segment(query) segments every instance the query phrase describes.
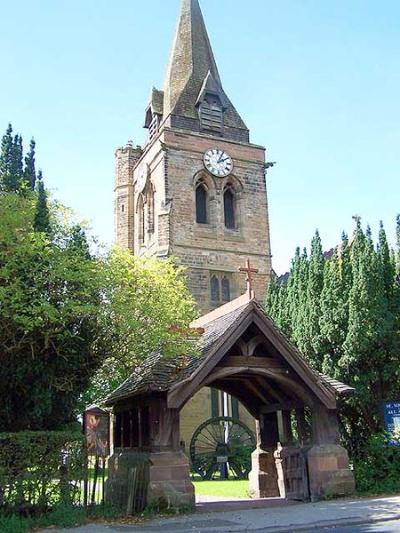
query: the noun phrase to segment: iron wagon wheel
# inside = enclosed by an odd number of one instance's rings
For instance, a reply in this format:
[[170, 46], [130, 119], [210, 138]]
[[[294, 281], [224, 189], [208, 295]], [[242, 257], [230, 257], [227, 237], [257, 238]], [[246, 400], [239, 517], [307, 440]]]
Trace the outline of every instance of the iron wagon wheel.
[[220, 479], [246, 479], [251, 469], [251, 454], [256, 446], [256, 440], [253, 432], [242, 421], [229, 417], [216, 417], [208, 420], [199, 426], [193, 435], [190, 445], [190, 455], [192, 466], [192, 471], [200, 475], [203, 480], [210, 480], [219, 475]]

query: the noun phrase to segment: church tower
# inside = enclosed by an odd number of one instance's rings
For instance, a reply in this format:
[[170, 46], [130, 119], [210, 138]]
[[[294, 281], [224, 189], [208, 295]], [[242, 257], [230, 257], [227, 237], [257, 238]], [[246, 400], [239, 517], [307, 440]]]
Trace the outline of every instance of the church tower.
[[145, 128], [149, 131], [143, 148], [130, 144], [116, 151], [115, 219], [116, 239], [119, 244], [132, 250], [134, 254], [164, 258], [173, 255], [187, 270], [189, 287], [202, 313], [206, 312], [240, 295], [245, 289], [245, 279], [238, 271], [248, 258], [259, 272], [255, 277], [256, 295], [262, 300], [270, 276], [271, 262], [266, 185], [265, 149], [250, 142], [248, 129], [224, 90], [210, 43], [198, 0], [182, 0], [181, 12], [162, 90], [152, 89], [148, 106], [145, 112]]

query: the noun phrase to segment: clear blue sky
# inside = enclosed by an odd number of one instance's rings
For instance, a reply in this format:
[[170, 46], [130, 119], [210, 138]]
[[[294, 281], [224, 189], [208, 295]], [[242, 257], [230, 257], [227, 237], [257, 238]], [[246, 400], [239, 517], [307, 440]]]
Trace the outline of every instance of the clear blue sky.
[[[342, 230], [352, 231], [352, 215], [358, 214], [376, 230], [382, 218], [393, 241], [395, 217], [400, 207], [400, 1], [390, 0], [200, 0], [225, 89], [250, 128], [252, 141], [267, 146], [269, 159], [278, 163], [268, 176], [271, 231], [275, 270], [285, 272], [297, 245], [308, 245], [315, 229], [319, 228], [326, 248], [337, 244]], [[104, 242], [111, 242], [113, 235], [113, 173], [115, 148], [130, 139], [139, 144], [144, 140], [143, 117], [151, 85], [161, 86], [181, 0], [45, 0], [12, 2], [1, 0], [0, 35], [0, 130], [4, 130], [10, 120], [27, 142], [33, 134], [38, 144], [38, 160], [49, 186], [61, 201], [75, 209], [80, 216], [92, 223], [93, 230]]]

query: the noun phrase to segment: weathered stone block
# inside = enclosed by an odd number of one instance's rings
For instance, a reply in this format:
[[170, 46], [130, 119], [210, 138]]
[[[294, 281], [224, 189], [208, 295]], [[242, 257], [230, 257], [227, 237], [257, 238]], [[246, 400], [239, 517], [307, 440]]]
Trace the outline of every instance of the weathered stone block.
[[307, 453], [310, 490], [310, 496], [313, 501], [329, 497], [350, 495], [354, 492], [355, 488], [354, 476], [349, 466], [348, 452], [340, 445], [331, 444], [329, 445], [320, 445], [311, 447]]
[[[113, 455], [109, 462], [109, 477], [106, 484], [106, 501], [129, 515], [129, 507], [140, 511], [148, 504], [155, 501], [161, 501], [165, 506], [170, 507], [186, 505], [194, 506], [194, 487], [190, 480], [188, 457], [182, 452], [139, 453], [132, 450], [124, 450]], [[136, 471], [134, 476], [132, 471]]]
[[280, 493], [278, 485], [278, 476], [274, 454], [274, 450], [264, 450], [257, 448], [252, 454], [252, 469], [249, 475], [249, 493], [252, 498], [280, 497]]

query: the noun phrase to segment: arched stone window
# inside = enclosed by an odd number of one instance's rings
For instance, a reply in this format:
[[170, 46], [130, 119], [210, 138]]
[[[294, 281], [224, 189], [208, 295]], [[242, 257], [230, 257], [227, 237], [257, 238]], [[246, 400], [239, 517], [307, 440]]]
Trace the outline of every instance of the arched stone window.
[[154, 202], [154, 189], [152, 184], [150, 184], [149, 189], [147, 195], [147, 228], [148, 234], [152, 235], [154, 232], [155, 223]]
[[224, 221], [226, 229], [236, 229], [236, 201], [235, 192], [232, 186], [228, 185], [224, 191]]
[[207, 206], [208, 202], [208, 193], [205, 185], [200, 182], [196, 188], [196, 222], [199, 224], [208, 224], [208, 210]]
[[211, 277], [211, 283], [210, 281], [211, 289], [211, 301], [214, 302], [219, 302], [220, 300], [220, 288], [219, 281], [218, 277], [214, 275], [214, 276]]
[[139, 245], [143, 245], [144, 244], [145, 236], [145, 213], [144, 198], [142, 194], [140, 194], [138, 199], [137, 208], [138, 230], [138, 237]]
[[222, 286], [222, 301], [225, 303], [230, 301], [231, 299], [230, 281], [229, 280], [227, 277], [223, 277], [221, 284]]

